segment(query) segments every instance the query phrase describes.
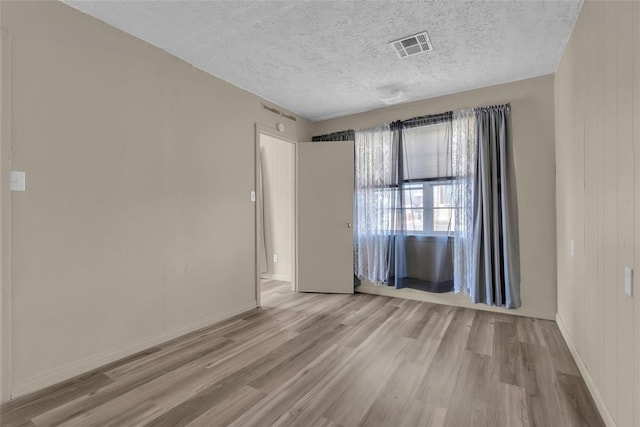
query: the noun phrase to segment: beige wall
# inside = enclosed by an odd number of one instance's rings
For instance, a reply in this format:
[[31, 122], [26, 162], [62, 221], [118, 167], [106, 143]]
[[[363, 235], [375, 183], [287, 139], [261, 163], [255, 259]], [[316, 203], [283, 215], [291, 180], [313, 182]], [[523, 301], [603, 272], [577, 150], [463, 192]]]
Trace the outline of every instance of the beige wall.
[[[587, 383], [606, 418], [620, 426], [640, 426], [640, 299], [637, 285], [634, 299], [623, 293], [624, 267], [640, 266], [640, 74], [640, 2], [588, 2], [584, 5], [556, 75], [555, 91], [556, 95], [558, 276], [558, 321], [582, 368]], [[570, 251], [572, 239], [574, 243], [574, 256]]]
[[[520, 225], [521, 275], [522, 308], [517, 312], [538, 317], [554, 318], [556, 310], [555, 178], [553, 77], [545, 76], [441, 97], [382, 109], [316, 123], [313, 129], [315, 135], [352, 128], [366, 128], [385, 122], [469, 107], [482, 106], [510, 102], [512, 106], [512, 119]], [[439, 302], [481, 308], [485, 306], [469, 304], [467, 296], [448, 294], [435, 296], [423, 295]], [[403, 289], [401, 294], [415, 297], [415, 293]]]
[[[293, 232], [295, 225], [294, 209], [295, 195], [295, 147], [293, 143], [264, 134], [262, 134], [260, 140], [260, 148], [262, 175], [262, 192], [264, 220], [264, 235], [266, 255], [266, 270], [262, 272], [264, 277], [277, 280], [291, 281], [293, 268]], [[277, 255], [278, 261], [274, 262], [273, 255]]]
[[12, 388], [15, 395], [45, 386], [219, 319], [255, 307], [255, 212], [249, 196], [254, 187], [255, 123], [274, 128], [277, 121], [286, 122], [289, 139], [309, 139], [309, 123], [301, 118], [295, 123], [263, 110], [261, 99], [202, 72], [160, 50], [57, 2], [1, 2], [1, 28], [12, 36], [12, 168], [27, 172], [27, 192], [11, 194], [12, 248], [11, 270]]

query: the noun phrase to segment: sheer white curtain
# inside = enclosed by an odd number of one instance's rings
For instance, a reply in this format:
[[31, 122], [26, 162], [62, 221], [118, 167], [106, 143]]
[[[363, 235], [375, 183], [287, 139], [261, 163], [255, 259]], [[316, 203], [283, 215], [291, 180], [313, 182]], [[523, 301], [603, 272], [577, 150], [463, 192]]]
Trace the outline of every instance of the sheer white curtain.
[[385, 124], [374, 128], [355, 131], [355, 197], [354, 268], [356, 276], [366, 279], [374, 283], [382, 283], [387, 280], [389, 271], [389, 242], [391, 225], [390, 220], [390, 189], [394, 179], [393, 158], [395, 151], [389, 125]]
[[454, 292], [468, 295], [472, 292], [470, 287], [475, 280], [477, 267], [474, 252], [474, 214], [475, 182], [477, 162], [477, 152], [476, 121], [474, 109], [457, 111], [453, 113], [452, 132], [453, 166], [453, 172], [456, 179], [456, 185], [454, 191], [454, 203], [458, 208], [458, 213], [455, 217], [454, 237], [455, 241], [454, 250]]

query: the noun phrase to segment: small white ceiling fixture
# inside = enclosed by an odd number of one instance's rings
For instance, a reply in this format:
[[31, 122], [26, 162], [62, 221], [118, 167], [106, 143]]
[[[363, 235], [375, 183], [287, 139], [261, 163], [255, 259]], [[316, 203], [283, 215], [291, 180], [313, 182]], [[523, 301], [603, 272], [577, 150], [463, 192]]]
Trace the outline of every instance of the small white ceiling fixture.
[[426, 31], [416, 34], [393, 41], [389, 43], [394, 49], [400, 58], [416, 55], [420, 53], [427, 52], [433, 50], [432, 44]]
[[391, 105], [396, 104], [402, 102], [405, 98], [405, 94], [403, 90], [397, 89], [387, 93], [389, 94], [380, 98], [380, 99], [383, 103], [387, 105]]

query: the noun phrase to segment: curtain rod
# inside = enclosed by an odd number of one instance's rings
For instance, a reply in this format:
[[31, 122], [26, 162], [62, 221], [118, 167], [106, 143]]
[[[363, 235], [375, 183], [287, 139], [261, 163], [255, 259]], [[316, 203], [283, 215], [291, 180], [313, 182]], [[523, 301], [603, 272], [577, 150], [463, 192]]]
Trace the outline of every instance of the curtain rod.
[[[424, 126], [451, 121], [453, 118], [453, 111], [446, 111], [448, 112], [428, 115], [418, 116], [404, 120], [399, 120], [391, 122], [391, 128], [410, 128]], [[318, 141], [335, 140], [335, 138], [355, 131], [350, 129], [312, 137], [312, 141]], [[502, 108], [510, 108], [510, 103], [506, 103], [479, 107], [475, 107], [468, 110], [474, 110]]]

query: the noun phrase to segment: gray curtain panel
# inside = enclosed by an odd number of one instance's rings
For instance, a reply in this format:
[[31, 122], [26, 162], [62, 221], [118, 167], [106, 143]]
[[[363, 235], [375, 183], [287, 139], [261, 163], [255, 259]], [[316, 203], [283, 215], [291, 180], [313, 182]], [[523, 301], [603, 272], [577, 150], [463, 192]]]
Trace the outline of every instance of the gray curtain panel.
[[477, 173], [475, 179], [475, 198], [473, 212], [473, 255], [476, 267], [475, 282], [470, 284], [470, 293], [474, 302], [511, 308], [520, 308], [520, 271], [518, 225], [516, 186], [510, 128], [510, 105], [503, 105], [476, 109], [478, 153], [477, 160]]

